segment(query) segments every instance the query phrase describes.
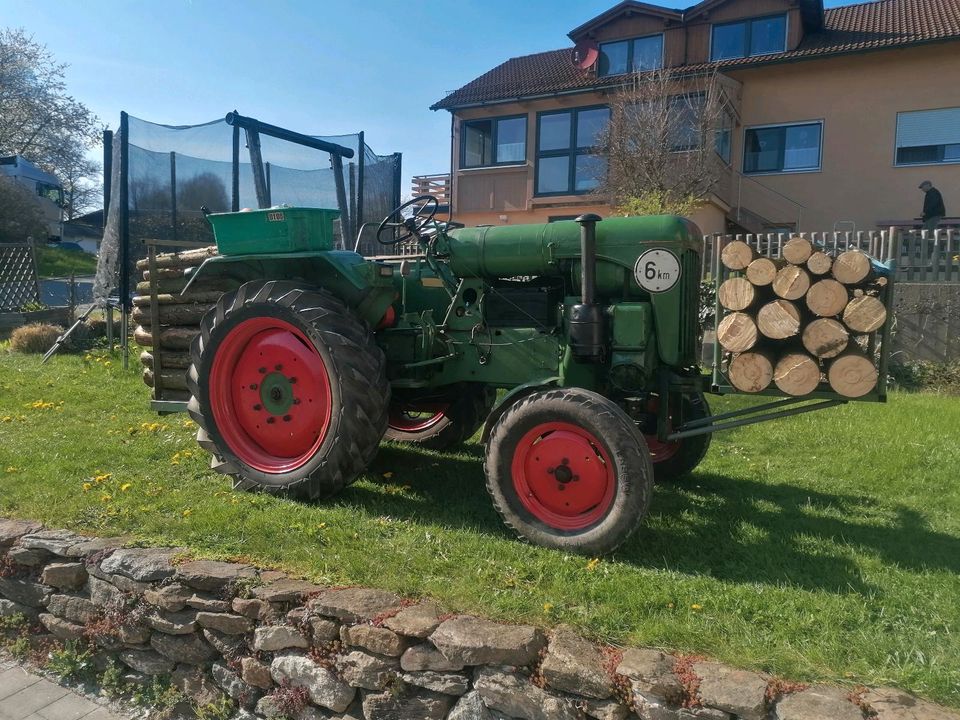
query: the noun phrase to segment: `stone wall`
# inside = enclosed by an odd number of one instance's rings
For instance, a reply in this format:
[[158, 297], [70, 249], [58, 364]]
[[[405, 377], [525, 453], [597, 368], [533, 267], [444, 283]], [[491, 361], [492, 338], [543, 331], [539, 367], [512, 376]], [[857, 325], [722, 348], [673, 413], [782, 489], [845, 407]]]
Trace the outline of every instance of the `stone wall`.
[[86, 538], [63, 530], [44, 530], [35, 522], [0, 519], [0, 617], [22, 614], [34, 623], [35, 632], [58, 641], [87, 642], [123, 665], [128, 683], [147, 683], [155, 676], [165, 676], [199, 707], [231, 698], [243, 719], [289, 717], [295, 720], [405, 720], [409, 719], [494, 720], [521, 718], [532, 720], [691, 720], [733, 720], [894, 719], [958, 720], [959, 716], [891, 689], [852, 691], [830, 686], [807, 687], [689, 656], [674, 656], [650, 649], [597, 647], [563, 626], [548, 632], [532, 626], [499, 624], [476, 617], [445, 615], [430, 601], [410, 602], [386, 591], [351, 587], [322, 587], [248, 565], [188, 559], [182, 549], [124, 547], [123, 539]]

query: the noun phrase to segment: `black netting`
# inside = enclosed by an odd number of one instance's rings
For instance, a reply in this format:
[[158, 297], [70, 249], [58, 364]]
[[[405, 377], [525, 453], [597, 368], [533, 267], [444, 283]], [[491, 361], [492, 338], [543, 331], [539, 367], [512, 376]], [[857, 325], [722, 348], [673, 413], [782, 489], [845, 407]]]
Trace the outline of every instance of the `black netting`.
[[[213, 235], [201, 209], [216, 212], [259, 207], [246, 131], [239, 129], [239, 161], [236, 167], [237, 185], [234, 189], [234, 128], [224, 120], [191, 126], [165, 126], [129, 117], [127, 180], [130, 267], [146, 254], [145, 240], [158, 241], [159, 250], [178, 248], [163, 245], [164, 241], [184, 241], [213, 244]], [[379, 156], [361, 140], [362, 134], [311, 137], [353, 149], [354, 157], [342, 159], [342, 182], [339, 189], [332, 154], [264, 134], [259, 135], [266, 189], [263, 207], [282, 205], [339, 209], [341, 215], [333, 230], [338, 247], [353, 249], [357, 234], [364, 223], [380, 221], [400, 201], [400, 154]], [[121, 181], [112, 184], [111, 205], [120, 204]], [[122, 222], [119, 213], [110, 213], [115, 223]], [[100, 288], [97, 297], [104, 297], [108, 288]], [[114, 164], [120, 164], [120, 153], [114, 153]], [[123, 234], [117, 225], [115, 238]]]

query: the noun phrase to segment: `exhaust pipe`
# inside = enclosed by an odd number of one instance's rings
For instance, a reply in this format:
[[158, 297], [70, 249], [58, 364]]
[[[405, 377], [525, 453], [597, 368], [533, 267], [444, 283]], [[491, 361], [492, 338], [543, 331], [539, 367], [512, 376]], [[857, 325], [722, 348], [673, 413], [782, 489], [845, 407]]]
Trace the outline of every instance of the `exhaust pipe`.
[[581, 225], [581, 303], [570, 307], [567, 319], [569, 340], [573, 357], [576, 361], [586, 363], [603, 363], [606, 358], [606, 317], [602, 307], [595, 303], [596, 273], [596, 223], [603, 220], [598, 214], [588, 213], [578, 217], [574, 220]]

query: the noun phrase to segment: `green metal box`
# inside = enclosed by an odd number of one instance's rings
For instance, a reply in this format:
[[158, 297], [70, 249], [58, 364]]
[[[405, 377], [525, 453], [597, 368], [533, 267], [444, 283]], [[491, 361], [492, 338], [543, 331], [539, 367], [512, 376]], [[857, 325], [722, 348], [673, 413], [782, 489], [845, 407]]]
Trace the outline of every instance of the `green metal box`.
[[218, 251], [223, 255], [234, 255], [333, 250], [333, 220], [340, 216], [339, 210], [329, 209], [294, 207], [278, 207], [261, 210], [211, 214], [206, 217], [212, 225]]

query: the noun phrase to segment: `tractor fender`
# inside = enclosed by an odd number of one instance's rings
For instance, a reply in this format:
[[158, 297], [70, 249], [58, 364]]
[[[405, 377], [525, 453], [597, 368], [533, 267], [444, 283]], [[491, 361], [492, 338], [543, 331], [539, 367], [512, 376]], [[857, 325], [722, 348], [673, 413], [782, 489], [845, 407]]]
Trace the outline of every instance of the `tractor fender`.
[[540, 390], [555, 387], [561, 381], [558, 376], [538, 379], [518, 386], [509, 391], [492, 410], [485, 421], [481, 437], [481, 443], [486, 444], [493, 427], [504, 413], [514, 404], [524, 397]]
[[345, 251], [318, 252], [230, 256], [217, 256], [209, 258], [191, 272], [182, 294], [187, 296], [198, 279], [220, 278], [235, 282], [237, 287], [252, 280], [298, 280], [309, 286], [325, 288], [354, 310], [368, 324], [375, 325], [382, 319], [393, 298], [394, 292], [391, 278], [382, 276], [375, 265], [356, 253]]

